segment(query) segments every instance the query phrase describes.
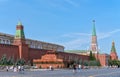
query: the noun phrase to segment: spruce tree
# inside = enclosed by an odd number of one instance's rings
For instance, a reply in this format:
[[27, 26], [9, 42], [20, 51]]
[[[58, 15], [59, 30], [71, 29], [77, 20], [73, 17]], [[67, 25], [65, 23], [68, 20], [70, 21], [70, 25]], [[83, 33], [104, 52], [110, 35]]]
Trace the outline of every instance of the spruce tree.
[[1, 57], [0, 64], [3, 65], [7, 65], [7, 59], [5, 54]]
[[90, 51], [90, 61], [92, 61], [96, 60], [93, 54], [92, 55], [92, 51]]

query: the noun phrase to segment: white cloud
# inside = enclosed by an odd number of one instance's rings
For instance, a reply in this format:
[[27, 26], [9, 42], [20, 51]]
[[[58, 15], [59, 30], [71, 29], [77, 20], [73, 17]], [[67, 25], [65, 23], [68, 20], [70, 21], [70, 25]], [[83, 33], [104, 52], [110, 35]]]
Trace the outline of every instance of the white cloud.
[[65, 10], [63, 11], [69, 10], [69, 7], [66, 6], [69, 5], [73, 7], [79, 7], [79, 4], [73, 0], [47, 0], [47, 2], [45, 2], [45, 4], [48, 3], [46, 6], [54, 8], [57, 8], [59, 10], [60, 9], [61, 10]]
[[88, 40], [90, 39], [86, 38], [88, 39], [83, 39], [79, 38], [77, 39], [75, 39], [68, 42], [63, 43], [63, 44], [66, 48], [67, 49], [81, 49], [81, 46], [90, 42]]
[[57, 8], [57, 10], [64, 10], [65, 11], [69, 9], [63, 5], [63, 1], [61, 0], [62, 1], [57, 0], [59, 1], [55, 0], [57, 1], [50, 1], [48, 7], [49, 5], [49, 8], [53, 7], [51, 8]]
[[120, 32], [120, 29], [117, 29], [110, 32], [104, 33], [98, 33], [98, 40], [103, 39], [110, 37], [114, 34]]
[[[64, 38], [68, 38], [70, 40], [62, 43], [60, 44], [63, 45], [64, 45], [66, 49], [79, 49], [83, 48], [83, 45], [87, 45], [86, 46], [84, 49], [90, 48], [87, 46], [90, 46], [91, 38], [91, 34], [87, 33], [72, 33], [68, 34], [62, 35], [63, 40]], [[120, 29], [115, 29], [117, 30], [114, 30], [110, 32], [103, 33], [99, 33], [97, 34], [98, 40], [98, 41], [102, 39], [105, 39], [112, 36], [117, 33], [120, 32]]]
[[66, 42], [63, 42], [62, 45], [64, 45], [66, 49], [79, 49], [83, 46], [82, 45], [88, 44], [90, 41], [89, 42], [90, 38], [90, 34], [84, 33], [72, 33], [68, 34], [62, 35], [62, 38], [68, 38], [70, 40]]
[[85, 36], [90, 36], [92, 34], [82, 33], [71, 33], [69, 34], [65, 34], [61, 36], [64, 37], [70, 37], [68, 38], [72, 37], [70, 38], [74, 37]]
[[65, 0], [67, 3], [75, 7], [78, 7], [79, 6], [78, 3], [77, 3], [73, 0]]
[[115, 33], [120, 32], [120, 29], [117, 29], [108, 33], [112, 34]]

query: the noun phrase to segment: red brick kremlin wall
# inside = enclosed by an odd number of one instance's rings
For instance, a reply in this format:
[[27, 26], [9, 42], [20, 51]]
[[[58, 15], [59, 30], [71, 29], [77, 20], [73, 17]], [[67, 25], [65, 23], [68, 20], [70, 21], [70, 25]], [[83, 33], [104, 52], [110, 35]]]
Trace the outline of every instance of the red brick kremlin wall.
[[[21, 48], [19, 46], [15, 45], [4, 44], [0, 44], [0, 58], [5, 54], [7, 57], [8, 58], [12, 56], [15, 58], [13, 59], [19, 59], [20, 57], [20, 52], [19, 52]], [[22, 56], [24, 56], [25, 60], [30, 61], [31, 61], [32, 64], [33, 59], [40, 59], [42, 56], [43, 55], [49, 50], [37, 49], [26, 47], [24, 47], [23, 45], [22, 50], [25, 50], [24, 53], [21, 53]], [[26, 53], [27, 52], [29, 53]], [[27, 58], [27, 56], [28, 56], [28, 57]]]
[[16, 59], [20, 58], [19, 57], [19, 53], [18, 46], [5, 44], [0, 44], [0, 58], [5, 54], [7, 57], [8, 58], [12, 56]]
[[48, 50], [39, 49], [29, 48], [29, 51], [28, 56], [30, 61], [33, 61], [33, 59], [38, 59], [42, 57], [42, 55], [44, 55], [47, 51]]
[[[30, 63], [33, 64], [33, 60], [37, 60], [36, 59], [43, 61], [47, 61], [50, 62], [48, 61], [54, 62], [56, 63], [57, 61], [61, 63], [60, 67], [61, 65], [61, 67], [65, 67], [67, 66], [63, 63], [66, 62], [64, 63], [69, 63], [69, 61], [71, 61], [78, 60], [78, 59], [83, 61], [85, 60], [89, 60], [89, 56], [82, 55], [78, 54], [70, 53], [62, 52], [58, 52], [50, 50], [39, 49], [29, 48], [27, 44], [10, 45], [8, 44], [0, 44], [0, 58], [5, 54], [7, 57], [8, 58], [12, 56], [16, 59], [18, 59], [22, 58], [26, 60], [26, 62], [28, 61], [32, 62]], [[47, 65], [48, 68], [48, 64], [47, 64], [44, 64], [45, 68]], [[53, 65], [56, 66], [56, 67], [60, 65], [58, 64]], [[47, 59], [49, 60], [46, 60]]]

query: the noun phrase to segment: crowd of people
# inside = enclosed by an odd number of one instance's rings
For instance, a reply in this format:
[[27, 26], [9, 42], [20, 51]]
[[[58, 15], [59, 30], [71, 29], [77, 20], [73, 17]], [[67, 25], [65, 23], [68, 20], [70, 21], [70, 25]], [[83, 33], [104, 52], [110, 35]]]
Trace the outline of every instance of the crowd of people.
[[83, 69], [83, 66], [79, 64], [80, 65], [74, 64], [73, 67], [73, 72], [76, 73], [77, 71], [78, 70]]
[[19, 72], [23, 73], [24, 69], [24, 66], [6, 66], [6, 70], [7, 72], [11, 70], [14, 72]]

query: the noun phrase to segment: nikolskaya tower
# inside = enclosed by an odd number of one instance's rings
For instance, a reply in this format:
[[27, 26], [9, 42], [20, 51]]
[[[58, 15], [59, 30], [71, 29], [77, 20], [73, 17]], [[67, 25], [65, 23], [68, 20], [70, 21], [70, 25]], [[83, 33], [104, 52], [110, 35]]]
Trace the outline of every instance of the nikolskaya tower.
[[92, 33], [90, 46], [90, 52], [91, 50], [93, 54], [97, 54], [99, 50], [98, 47], [97, 38], [95, 25], [95, 20], [92, 21], [93, 23]]

